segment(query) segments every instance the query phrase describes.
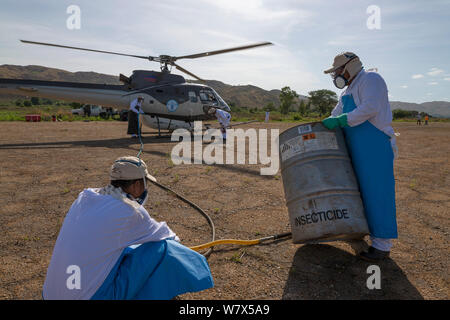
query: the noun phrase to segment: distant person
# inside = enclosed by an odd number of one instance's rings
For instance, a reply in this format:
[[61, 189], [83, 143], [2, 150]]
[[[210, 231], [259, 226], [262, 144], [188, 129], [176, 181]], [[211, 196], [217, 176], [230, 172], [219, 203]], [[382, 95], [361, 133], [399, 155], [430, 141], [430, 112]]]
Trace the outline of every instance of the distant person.
[[415, 124], [420, 125], [421, 125], [421, 116], [419, 113], [417, 116], [417, 123]]
[[181, 244], [176, 234], [163, 222], [158, 222], [151, 218], [144, 206], [149, 196], [148, 187], [150, 181], [157, 181], [148, 172], [145, 162], [138, 158], [129, 156], [116, 159], [110, 169], [110, 184], [102, 188], [87, 188], [81, 192], [68, 211], [56, 241], [43, 288], [43, 298], [50, 300], [154, 300], [162, 300], [171, 299], [180, 294], [199, 291], [213, 287], [213, 281], [207, 261], [205, 257]]
[[90, 117], [91, 112], [90, 107], [90, 105], [84, 105], [83, 107], [84, 117]]
[[133, 100], [130, 104], [130, 108], [128, 114], [128, 127], [127, 134], [131, 134], [132, 139], [133, 138], [137, 137], [139, 132], [138, 123], [138, 115], [144, 113], [142, 108], [142, 104], [144, 100], [142, 96], [138, 96], [137, 98]]
[[425, 122], [425, 125], [428, 125], [429, 116], [427, 115], [426, 114], [424, 118]]
[[359, 57], [351, 52], [344, 52], [335, 57], [332, 67], [323, 72], [331, 74], [333, 82], [338, 89], [344, 89], [340, 96], [337, 104], [333, 110], [330, 117], [323, 120], [324, 126], [330, 129], [342, 126], [359, 185], [369, 229], [371, 241], [371, 245], [368, 251], [359, 253], [362, 259], [374, 262], [381, 260], [389, 256], [392, 245], [391, 239], [398, 238], [396, 216], [395, 191], [395, 184], [393, 166], [397, 151], [395, 135], [392, 125], [392, 114], [389, 102], [387, 85], [381, 75], [376, 72], [365, 71]]
[[227, 112], [223, 110], [216, 108], [212, 108], [208, 110], [210, 114], [215, 115], [218, 121], [221, 126], [221, 131], [224, 142], [226, 139], [226, 130], [230, 123], [231, 117], [230, 113]]

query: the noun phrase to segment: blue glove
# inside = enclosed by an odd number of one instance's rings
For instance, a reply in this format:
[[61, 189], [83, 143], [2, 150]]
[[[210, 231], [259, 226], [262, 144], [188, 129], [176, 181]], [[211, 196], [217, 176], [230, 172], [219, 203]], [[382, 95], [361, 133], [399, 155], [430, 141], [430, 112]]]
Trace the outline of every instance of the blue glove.
[[337, 127], [346, 127], [348, 126], [347, 119], [347, 114], [345, 113], [342, 114], [336, 117], [331, 117], [331, 116], [323, 120], [322, 122], [325, 127], [329, 129], [334, 129]]

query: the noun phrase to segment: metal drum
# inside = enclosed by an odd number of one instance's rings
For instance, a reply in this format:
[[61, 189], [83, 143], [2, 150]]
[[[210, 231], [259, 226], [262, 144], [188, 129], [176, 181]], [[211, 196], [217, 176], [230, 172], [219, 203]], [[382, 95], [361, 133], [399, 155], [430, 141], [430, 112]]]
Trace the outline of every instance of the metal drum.
[[341, 129], [329, 130], [323, 126], [321, 121], [297, 126], [286, 130], [280, 134], [279, 140], [281, 171], [286, 201], [288, 209], [293, 239], [293, 243], [320, 242], [360, 238], [369, 233], [368, 227], [360, 194], [358, 184], [346, 146], [344, 137]]

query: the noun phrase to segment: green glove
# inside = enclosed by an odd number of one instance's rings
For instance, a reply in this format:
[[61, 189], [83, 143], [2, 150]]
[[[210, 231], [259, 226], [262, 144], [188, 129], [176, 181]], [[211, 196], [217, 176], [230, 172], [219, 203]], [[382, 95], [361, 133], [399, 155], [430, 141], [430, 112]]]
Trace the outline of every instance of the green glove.
[[322, 122], [325, 127], [331, 130], [337, 128], [335, 127], [339, 126], [339, 119], [338, 121], [337, 117], [329, 117], [325, 119]]
[[345, 113], [342, 114], [336, 117], [329, 117], [323, 120], [322, 122], [325, 127], [329, 129], [334, 129], [337, 127], [346, 127], [348, 126], [347, 119], [347, 114]]

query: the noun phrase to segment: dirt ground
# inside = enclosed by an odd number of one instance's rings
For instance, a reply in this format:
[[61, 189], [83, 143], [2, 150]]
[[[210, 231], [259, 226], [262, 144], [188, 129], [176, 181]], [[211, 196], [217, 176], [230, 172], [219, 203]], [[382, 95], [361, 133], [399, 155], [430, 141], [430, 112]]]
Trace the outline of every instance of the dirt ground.
[[[435, 123], [419, 127], [412, 123], [394, 123], [394, 129], [402, 135], [397, 139], [401, 157], [395, 163], [397, 214], [399, 237], [395, 242], [389, 259], [378, 264], [381, 270], [381, 290], [370, 290], [366, 287], [368, 262], [362, 261], [355, 256], [355, 251], [366, 247], [365, 243], [334, 242], [325, 244], [294, 245], [290, 240], [249, 247], [219, 246], [208, 258], [215, 284], [214, 288], [199, 292], [182, 295], [180, 299], [450, 299], [449, 277], [450, 141], [450, 123]], [[100, 187], [108, 184], [108, 171], [113, 160], [122, 155], [136, 155], [139, 150], [138, 140], [129, 138], [125, 133], [127, 124], [119, 122], [43, 122], [39, 123], [2, 122], [0, 128], [0, 299], [40, 299], [47, 268], [58, 233], [67, 212], [80, 191], [88, 187]], [[260, 176], [260, 165], [174, 165], [170, 159], [170, 152], [177, 142], [170, 142], [170, 136], [156, 138], [155, 129], [145, 129], [143, 158], [158, 181], [172, 188], [196, 203], [213, 218], [216, 228], [216, 239], [232, 238], [252, 239], [290, 231], [280, 172], [274, 176]], [[166, 221], [187, 246], [208, 242], [211, 237], [209, 225], [199, 213], [172, 195], [151, 185], [151, 197], [145, 208], [157, 221]], [[251, 123], [241, 128], [279, 128], [280, 132], [297, 124], [275, 123]]]

